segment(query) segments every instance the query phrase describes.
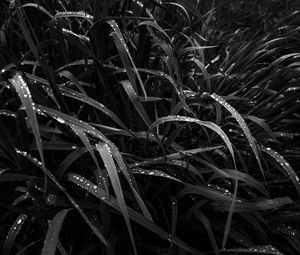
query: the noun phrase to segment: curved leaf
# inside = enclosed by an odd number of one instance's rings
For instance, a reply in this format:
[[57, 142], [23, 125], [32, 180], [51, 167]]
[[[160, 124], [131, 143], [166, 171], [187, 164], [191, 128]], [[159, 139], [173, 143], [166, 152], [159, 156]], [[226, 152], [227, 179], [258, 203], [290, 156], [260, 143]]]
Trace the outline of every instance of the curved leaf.
[[194, 123], [199, 125], [204, 126], [214, 131], [215, 132], [222, 138], [226, 145], [234, 161], [235, 161], [235, 158], [233, 148], [231, 143], [228, 137], [220, 127], [214, 123], [213, 122], [205, 121], [197, 120], [199, 119], [189, 117], [176, 115], [169, 115], [169, 116], [161, 118], [152, 123], [150, 127], [149, 126], [149, 130], [152, 130], [155, 126], [168, 122], [180, 122], [178, 121]]
[[293, 182], [299, 196], [300, 196], [300, 180], [297, 174], [288, 162], [277, 152], [271, 148], [270, 147], [266, 147], [262, 145], [259, 145], [259, 147], [262, 151], [266, 153], [275, 159], [285, 171], [285, 172], [292, 181]]
[[220, 96], [219, 96], [214, 93], [212, 94], [204, 93], [204, 95], [207, 95], [212, 98], [220, 104], [228, 111], [231, 113], [231, 114], [236, 120], [240, 126], [246, 137], [253, 152], [258, 163], [260, 169], [263, 176], [265, 176], [263, 168], [261, 162], [258, 152], [256, 142], [249, 129], [245, 121], [241, 115], [229, 104]]

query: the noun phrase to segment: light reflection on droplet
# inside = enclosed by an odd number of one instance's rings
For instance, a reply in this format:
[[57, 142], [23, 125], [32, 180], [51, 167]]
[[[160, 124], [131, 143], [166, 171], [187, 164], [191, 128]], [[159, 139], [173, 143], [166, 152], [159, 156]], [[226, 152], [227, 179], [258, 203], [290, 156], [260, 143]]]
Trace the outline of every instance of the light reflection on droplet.
[[63, 124], [65, 123], [65, 120], [60, 117], [56, 117], [55, 119], [59, 122]]

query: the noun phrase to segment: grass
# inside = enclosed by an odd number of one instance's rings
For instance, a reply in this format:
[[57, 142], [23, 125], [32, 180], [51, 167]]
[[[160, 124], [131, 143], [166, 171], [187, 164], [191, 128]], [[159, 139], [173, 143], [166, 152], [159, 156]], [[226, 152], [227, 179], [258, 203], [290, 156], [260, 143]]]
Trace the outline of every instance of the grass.
[[299, 177], [299, 34], [297, 5], [292, 1], [200, 1], [177, 0], [173, 2], [161, 1], [23, 1], [1, 2], [0, 58], [0, 210], [2, 254], [182, 254], [300, 254], [299, 213], [300, 182]]

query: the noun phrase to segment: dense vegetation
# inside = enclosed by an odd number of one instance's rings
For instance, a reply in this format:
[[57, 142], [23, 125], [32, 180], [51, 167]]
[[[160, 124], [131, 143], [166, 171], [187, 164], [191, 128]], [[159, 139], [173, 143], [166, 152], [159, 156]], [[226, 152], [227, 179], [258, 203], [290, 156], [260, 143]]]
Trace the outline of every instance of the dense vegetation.
[[1, 2], [0, 58], [0, 245], [2, 254], [171, 254], [300, 254], [300, 182], [299, 178], [300, 96], [300, 31], [297, 1], [280, 0], [252, 1], [212, 1], [182, 0], [167, 1], [149, 0], [111, 0], [107, 1], [79, 0], [17, 0]]

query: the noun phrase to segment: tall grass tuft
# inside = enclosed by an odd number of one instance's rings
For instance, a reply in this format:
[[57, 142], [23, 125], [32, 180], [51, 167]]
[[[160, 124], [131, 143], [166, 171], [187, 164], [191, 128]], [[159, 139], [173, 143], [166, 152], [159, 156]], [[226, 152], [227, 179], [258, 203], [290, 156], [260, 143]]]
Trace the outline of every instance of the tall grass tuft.
[[299, 202], [300, 191], [299, 166], [299, 96], [299, 12], [294, 1], [204, 1], [176, 0], [172, 2], [152, 0], [148, 1], [120, 0], [110, 1], [74, 0], [32, 1], [1, 1], [0, 46], [0, 240], [3, 254], [142, 254], [267, 254], [284, 255], [300, 253]]

